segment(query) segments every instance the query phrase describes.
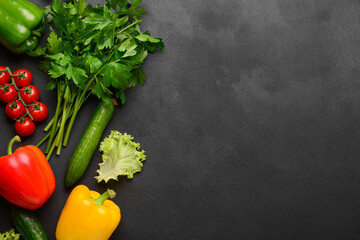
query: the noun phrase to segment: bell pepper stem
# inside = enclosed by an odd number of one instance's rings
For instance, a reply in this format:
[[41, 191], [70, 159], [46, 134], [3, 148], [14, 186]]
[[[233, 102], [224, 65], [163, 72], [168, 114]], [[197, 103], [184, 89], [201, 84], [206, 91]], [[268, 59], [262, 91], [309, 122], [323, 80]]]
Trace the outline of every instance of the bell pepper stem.
[[35, 30], [31, 31], [31, 34], [35, 36], [40, 38], [41, 37], [41, 33], [37, 31], [33, 31]]
[[21, 142], [21, 138], [17, 135], [11, 139], [8, 145], [7, 152], [8, 155], [10, 155], [14, 152], [12, 152], [12, 147], [15, 141], [16, 142]]
[[116, 194], [114, 190], [108, 189], [107, 191], [102, 194], [102, 195], [95, 199], [93, 199], [96, 205], [103, 205], [104, 201], [110, 197], [110, 198], [114, 198]]

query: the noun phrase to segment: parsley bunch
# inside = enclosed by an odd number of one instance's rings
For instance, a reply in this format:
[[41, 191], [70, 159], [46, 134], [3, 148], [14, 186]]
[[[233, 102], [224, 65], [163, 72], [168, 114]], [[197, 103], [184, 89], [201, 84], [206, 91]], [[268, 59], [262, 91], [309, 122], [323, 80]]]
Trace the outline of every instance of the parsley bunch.
[[48, 159], [56, 147], [58, 156], [62, 147], [67, 145], [72, 126], [79, 110], [82, 105], [90, 95], [94, 94], [100, 99], [119, 98], [122, 104], [126, 101], [124, 91], [129, 88], [145, 82], [146, 76], [141, 67], [148, 54], [164, 48], [164, 44], [160, 38], [153, 38], [148, 31], [141, 32], [139, 25], [141, 21], [140, 17], [147, 12], [139, 7], [141, 0], [108, 0], [103, 4], [98, 3], [95, 7], [82, 0], [67, 1], [55, 0], [46, 9], [49, 21], [54, 25], [47, 39], [45, 47], [39, 47], [31, 53], [35, 56], [42, 56], [43, 60], [39, 63], [39, 68], [50, 76], [50, 80], [46, 89], [57, 91], [57, 105], [55, 115], [44, 131], [52, 130], [38, 145], [48, 140], [46, 151]]

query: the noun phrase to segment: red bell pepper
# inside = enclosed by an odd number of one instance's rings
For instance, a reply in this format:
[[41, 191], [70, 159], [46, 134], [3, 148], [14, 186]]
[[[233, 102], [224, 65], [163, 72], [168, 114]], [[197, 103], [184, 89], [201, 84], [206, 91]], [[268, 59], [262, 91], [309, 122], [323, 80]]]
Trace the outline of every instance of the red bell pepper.
[[55, 178], [52, 170], [45, 156], [39, 148], [33, 145], [29, 145], [17, 148], [13, 154], [12, 151], [12, 146], [15, 141], [19, 142], [21, 141], [19, 136], [15, 136], [9, 143], [7, 151], [9, 155], [0, 157], [0, 195], [10, 202], [23, 208], [31, 210], [40, 208], [49, 198], [53, 193], [55, 189]]

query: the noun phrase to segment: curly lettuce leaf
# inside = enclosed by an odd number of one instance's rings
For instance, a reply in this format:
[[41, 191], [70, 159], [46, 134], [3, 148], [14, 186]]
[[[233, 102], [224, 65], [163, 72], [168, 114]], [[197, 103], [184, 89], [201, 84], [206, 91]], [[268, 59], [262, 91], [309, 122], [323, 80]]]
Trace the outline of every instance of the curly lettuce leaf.
[[123, 134], [117, 131], [111, 131], [110, 135], [103, 140], [100, 145], [100, 150], [102, 153], [102, 158], [103, 162], [99, 164], [100, 168], [96, 171], [99, 175], [95, 177], [99, 183], [103, 180], [107, 182], [111, 179], [118, 180], [118, 176], [127, 176], [128, 179], [132, 179], [134, 174], [141, 171], [143, 166], [142, 162], [146, 159], [145, 150], [139, 151], [141, 145], [132, 141], [133, 137], [125, 133]]
[[14, 229], [10, 229], [10, 230], [6, 232], [1, 234], [0, 232], [0, 240], [19, 240], [21, 235], [17, 233], [16, 234]]

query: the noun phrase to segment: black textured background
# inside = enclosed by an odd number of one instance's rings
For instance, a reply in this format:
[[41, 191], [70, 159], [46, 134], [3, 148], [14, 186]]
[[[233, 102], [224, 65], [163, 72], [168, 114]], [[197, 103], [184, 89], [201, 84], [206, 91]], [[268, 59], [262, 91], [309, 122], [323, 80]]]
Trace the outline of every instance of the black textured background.
[[[148, 11], [141, 26], [143, 30], [148, 30], [156, 37], [162, 37], [166, 45], [164, 50], [148, 57], [144, 69], [148, 77], [147, 83], [126, 92], [128, 101], [124, 106], [118, 108], [104, 135], [112, 129], [132, 134], [148, 155], [142, 172], [129, 181], [125, 179], [105, 185], [94, 182], [95, 171], [102, 156], [97, 152], [81, 183], [94, 190], [103, 191], [108, 187], [115, 189], [118, 194], [114, 200], [122, 209], [122, 220], [111, 239], [154, 239], [165, 240], [186, 239], [301, 240], [341, 240], [360, 239], [359, 165], [360, 151], [360, 79], [360, 1], [354, 0], [144, 0], [141, 6]], [[42, 208], [35, 211], [49, 236], [53, 240], [58, 218], [70, 191], [63, 184], [66, 164], [97, 102], [94, 97], [83, 107], [75, 124], [68, 147], [63, 149], [61, 157], [54, 157], [49, 161], [56, 175], [57, 191]], [[53, 92], [46, 92], [45, 88], [48, 78], [36, 68], [36, 60], [22, 55], [16, 56], [0, 47], [0, 65], [8, 65], [11, 69], [28, 68], [35, 76], [34, 84], [41, 89], [41, 98], [50, 108], [50, 114], [54, 113], [56, 98]], [[0, 153], [5, 154], [8, 140], [14, 135], [13, 123], [0, 113]], [[13, 226], [8, 211], [10, 204], [0, 198], [0, 232]], [[36, 144], [43, 136], [44, 123], [37, 128], [35, 135], [25, 140], [23, 144]], [[43, 7], [51, 0], [33, 0]]]

